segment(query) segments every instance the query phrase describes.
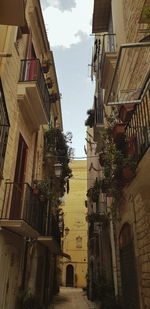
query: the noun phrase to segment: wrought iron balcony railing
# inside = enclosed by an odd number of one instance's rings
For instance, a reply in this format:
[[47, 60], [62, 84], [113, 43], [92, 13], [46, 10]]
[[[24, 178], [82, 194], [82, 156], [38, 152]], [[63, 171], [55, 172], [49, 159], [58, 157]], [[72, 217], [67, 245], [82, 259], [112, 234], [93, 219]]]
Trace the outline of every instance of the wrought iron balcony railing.
[[0, 219], [3, 220], [7, 221], [11, 221], [16, 220], [16, 221], [23, 220], [35, 230], [39, 233], [42, 233], [44, 222], [45, 224], [46, 212], [46, 205], [43, 203], [41, 203], [37, 195], [33, 194], [33, 190], [32, 189], [28, 183], [23, 183], [7, 182], [6, 185], [3, 205]]
[[46, 113], [49, 118], [50, 110], [50, 97], [47, 86], [42, 70], [41, 65], [39, 59], [24, 59], [22, 60], [21, 61], [21, 68], [19, 82], [36, 82], [40, 91], [43, 102], [43, 105]]
[[[150, 89], [148, 85], [147, 90], [147, 91], [146, 91], [140, 104], [136, 105], [135, 109], [131, 118], [126, 128], [126, 135], [128, 146], [128, 151], [129, 155], [133, 155], [138, 162], [142, 157], [150, 145]], [[148, 83], [150, 86], [150, 79]]]

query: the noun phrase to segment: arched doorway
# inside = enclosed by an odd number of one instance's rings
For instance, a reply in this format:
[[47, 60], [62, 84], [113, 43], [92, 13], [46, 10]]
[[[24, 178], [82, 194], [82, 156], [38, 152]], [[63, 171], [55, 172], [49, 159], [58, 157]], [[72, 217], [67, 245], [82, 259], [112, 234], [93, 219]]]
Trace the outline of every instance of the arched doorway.
[[68, 286], [73, 287], [74, 285], [74, 269], [72, 265], [70, 263], [68, 266], [67, 264], [66, 271], [66, 286]]
[[125, 223], [122, 228], [119, 238], [120, 256], [121, 276], [122, 286], [123, 298], [124, 308], [133, 309], [140, 309], [139, 300], [138, 281], [137, 277], [136, 260], [135, 261], [134, 244], [132, 234], [131, 226], [127, 223]]

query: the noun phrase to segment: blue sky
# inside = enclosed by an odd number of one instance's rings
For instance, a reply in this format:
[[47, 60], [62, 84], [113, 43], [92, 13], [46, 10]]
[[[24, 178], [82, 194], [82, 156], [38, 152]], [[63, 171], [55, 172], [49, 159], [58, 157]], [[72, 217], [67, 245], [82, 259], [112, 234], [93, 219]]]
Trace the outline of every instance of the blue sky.
[[41, 0], [46, 27], [51, 48], [54, 54], [56, 68], [60, 93], [62, 94], [61, 104], [62, 110], [64, 132], [71, 131], [73, 134], [72, 146], [75, 150], [75, 157], [80, 157], [85, 156], [84, 149], [86, 133], [86, 128], [84, 123], [87, 116], [86, 111], [91, 107], [93, 103], [94, 85], [91, 81], [90, 76], [90, 66], [87, 66], [91, 63], [93, 39], [91, 35], [91, 25], [93, 5], [91, 0]]

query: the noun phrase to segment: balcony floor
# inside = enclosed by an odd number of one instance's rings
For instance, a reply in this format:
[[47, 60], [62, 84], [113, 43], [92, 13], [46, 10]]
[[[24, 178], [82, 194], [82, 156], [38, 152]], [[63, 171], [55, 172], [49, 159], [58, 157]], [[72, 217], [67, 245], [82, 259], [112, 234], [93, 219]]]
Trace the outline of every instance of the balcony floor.
[[51, 236], [40, 236], [36, 239], [44, 245], [47, 246], [52, 253], [59, 254], [60, 252], [60, 248], [55, 239]]
[[48, 117], [46, 113], [45, 109], [43, 105], [43, 101], [40, 90], [36, 81], [32, 81], [28, 82], [20, 82], [18, 83], [17, 94], [17, 98], [22, 114], [26, 120], [29, 124], [34, 130], [38, 129], [40, 125], [47, 124], [48, 122]]
[[25, 237], [37, 238], [39, 235], [39, 233], [31, 227], [28, 223], [23, 220], [14, 220], [4, 219], [0, 219], [0, 226], [3, 227], [4, 227], [16, 233]]

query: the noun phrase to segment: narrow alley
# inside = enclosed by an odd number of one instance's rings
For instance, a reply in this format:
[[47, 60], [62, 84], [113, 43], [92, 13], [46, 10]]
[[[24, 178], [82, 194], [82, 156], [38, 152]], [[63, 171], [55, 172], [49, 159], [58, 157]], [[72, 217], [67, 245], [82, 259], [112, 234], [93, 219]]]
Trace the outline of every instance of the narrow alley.
[[88, 309], [88, 308], [92, 309], [96, 309], [96, 307], [94, 303], [88, 300], [84, 291], [80, 288], [65, 287], [61, 287], [60, 289], [60, 293], [53, 298], [53, 301], [49, 308], [50, 309], [55, 309], [59, 308], [64, 309], [71, 309], [75, 308], [82, 309]]

